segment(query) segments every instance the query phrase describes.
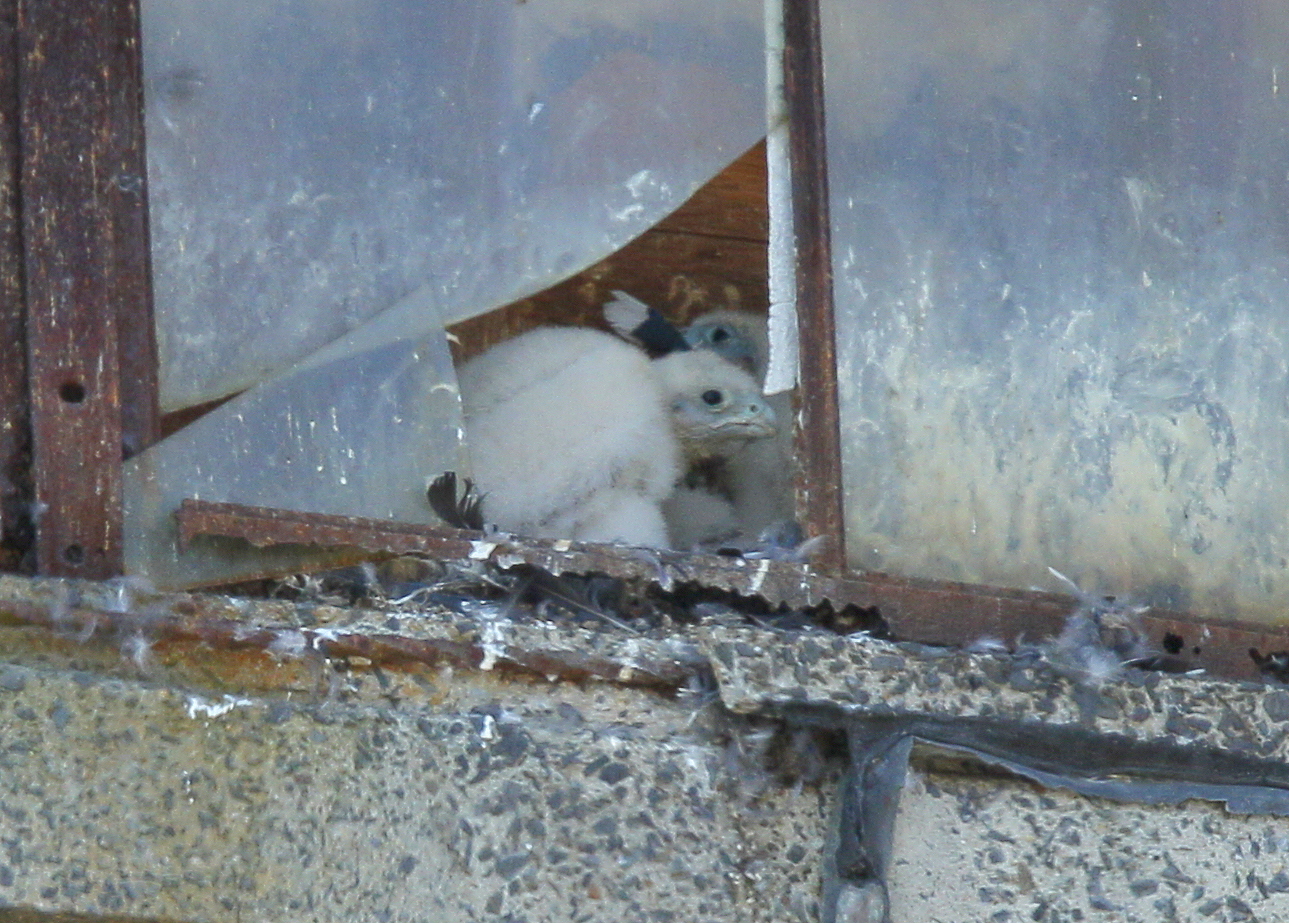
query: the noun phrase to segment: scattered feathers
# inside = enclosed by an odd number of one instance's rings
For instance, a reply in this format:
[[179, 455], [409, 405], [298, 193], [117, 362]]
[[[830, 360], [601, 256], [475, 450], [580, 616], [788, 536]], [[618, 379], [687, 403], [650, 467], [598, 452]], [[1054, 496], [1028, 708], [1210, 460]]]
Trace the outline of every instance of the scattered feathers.
[[1150, 647], [1139, 617], [1148, 607], [1131, 606], [1087, 593], [1065, 575], [1049, 567], [1050, 572], [1070, 588], [1080, 604], [1068, 617], [1060, 634], [1040, 647], [1043, 657], [1056, 671], [1088, 686], [1096, 687], [1120, 677], [1125, 667], [1147, 664], [1155, 659], [1155, 653]]

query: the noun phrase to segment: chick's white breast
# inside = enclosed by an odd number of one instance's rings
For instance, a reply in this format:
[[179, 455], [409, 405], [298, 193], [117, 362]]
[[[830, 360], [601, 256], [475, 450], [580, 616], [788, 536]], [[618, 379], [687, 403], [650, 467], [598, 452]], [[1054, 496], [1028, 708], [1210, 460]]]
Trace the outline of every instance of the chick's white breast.
[[485, 498], [486, 517], [501, 528], [541, 536], [665, 543], [660, 516], [618, 525], [611, 521], [616, 510], [652, 509], [669, 493], [679, 473], [679, 452], [657, 380], [644, 353], [605, 333], [584, 328], [540, 328], [507, 341], [465, 364], [458, 374], [475, 479]]

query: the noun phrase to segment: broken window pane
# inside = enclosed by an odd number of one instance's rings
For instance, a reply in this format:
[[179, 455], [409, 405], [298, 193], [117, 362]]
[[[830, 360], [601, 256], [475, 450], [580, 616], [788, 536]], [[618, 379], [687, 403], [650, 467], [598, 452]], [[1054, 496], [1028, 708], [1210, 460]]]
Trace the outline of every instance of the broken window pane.
[[203, 545], [181, 555], [175, 547], [173, 513], [186, 498], [331, 514], [416, 522], [433, 522], [425, 500], [425, 478], [447, 467], [465, 471], [460, 410], [450, 356], [442, 331], [404, 339], [397, 327], [384, 322], [391, 316], [428, 312], [424, 303], [408, 302], [283, 375], [252, 388], [125, 464], [127, 572], [146, 575], [164, 587], [219, 582], [275, 569], [270, 565], [293, 560], [288, 569], [299, 569], [308, 558], [305, 552], [262, 551]]
[[670, 0], [488, 4], [397, 0], [218, 4], [181, 0], [147, 0], [142, 4], [150, 192], [163, 411], [191, 405], [244, 389], [353, 329], [418, 288], [448, 323], [528, 295], [597, 261], [649, 227], [764, 133], [762, 3], [732, 0], [695, 6]]
[[1289, 17], [1281, 5], [1259, 2], [1181, 4], [1085, 2], [954, 3], [825, 4], [824, 19], [833, 233], [849, 554], [854, 565], [904, 574], [1016, 587], [1051, 584], [1045, 567], [1055, 567], [1089, 589], [1132, 594], [1134, 601], [1245, 618], [1280, 618], [1289, 596], [1286, 454], [1289, 228], [1285, 222], [1289, 108], [1280, 84], [1289, 56]]
[[580, 2], [492, 5], [364, 0], [349, 3], [205, 4], [182, 0], [145, 0], [142, 6], [151, 221], [162, 410], [169, 411], [240, 394], [127, 465], [129, 569], [177, 586], [262, 571], [265, 556], [209, 546], [181, 556], [173, 549], [171, 515], [184, 497], [330, 513], [433, 523], [424, 493], [427, 480], [445, 469], [465, 472], [459, 403], [442, 327], [526, 296], [591, 265], [658, 221], [764, 133], [764, 6], [751, 0], [726, 0], [697, 9], [673, 0], [642, 0], [610, 7]]

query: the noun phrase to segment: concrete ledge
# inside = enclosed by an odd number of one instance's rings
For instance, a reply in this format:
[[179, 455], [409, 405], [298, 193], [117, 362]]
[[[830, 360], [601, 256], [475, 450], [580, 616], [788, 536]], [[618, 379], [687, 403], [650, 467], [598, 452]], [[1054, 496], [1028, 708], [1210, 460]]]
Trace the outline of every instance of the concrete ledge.
[[1093, 687], [1062, 676], [1044, 664], [1005, 654], [973, 654], [957, 650], [880, 641], [864, 636], [802, 635], [788, 642], [782, 634], [746, 628], [702, 633], [700, 646], [714, 669], [724, 703], [733, 711], [750, 714], [790, 705], [825, 705], [868, 715], [924, 715], [949, 719], [986, 718], [1002, 721], [1067, 726], [1144, 741], [1199, 744], [1281, 761], [1289, 761], [1289, 692], [1284, 687], [1126, 669], [1123, 679]]
[[510, 695], [467, 709], [308, 706], [229, 695], [207, 696], [130, 682], [10, 665], [0, 668], [0, 905], [64, 914], [111, 915], [173, 920], [354, 921], [818, 919], [819, 851], [826, 817], [817, 791], [763, 790], [754, 805], [742, 798], [717, 742], [692, 725], [694, 710], [617, 690], [514, 686]]
[[[1281, 687], [1129, 671], [1119, 681], [1091, 686], [1025, 658], [745, 627], [739, 617], [649, 634], [564, 622], [502, 607], [372, 609], [147, 593], [121, 586], [4, 579], [0, 583], [0, 923], [42, 920], [273, 921], [823, 921], [829, 923], [1124, 920], [1270, 920], [1287, 916], [1289, 820], [1258, 813], [1283, 808], [1289, 788], [1289, 694]], [[1238, 815], [1215, 803], [1260, 806]]]

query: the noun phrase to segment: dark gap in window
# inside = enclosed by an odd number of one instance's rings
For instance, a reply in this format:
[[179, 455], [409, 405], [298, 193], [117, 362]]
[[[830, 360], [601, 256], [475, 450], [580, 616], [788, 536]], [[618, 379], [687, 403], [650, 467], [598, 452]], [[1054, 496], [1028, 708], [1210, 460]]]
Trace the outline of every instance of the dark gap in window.
[[203, 417], [238, 395], [242, 392], [238, 392], [203, 403], [182, 408], [163, 414], [160, 419], [159, 428], [160, 438], [164, 439]]

